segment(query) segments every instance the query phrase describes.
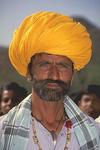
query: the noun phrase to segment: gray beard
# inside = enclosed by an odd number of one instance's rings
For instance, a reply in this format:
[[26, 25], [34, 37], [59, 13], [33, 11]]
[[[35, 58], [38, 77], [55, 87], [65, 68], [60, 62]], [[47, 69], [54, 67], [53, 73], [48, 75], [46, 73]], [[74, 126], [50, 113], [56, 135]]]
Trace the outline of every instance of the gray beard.
[[[68, 94], [68, 93], [70, 86], [71, 81], [67, 82], [69, 83], [62, 82], [64, 81], [56, 80], [57, 81], [46, 79], [48, 80], [39, 80], [33, 79], [33, 88], [36, 93], [42, 100], [46, 101], [50, 102], [48, 101], [54, 102], [62, 100], [64, 100], [65, 95]], [[47, 85], [49, 83], [54, 83], [58, 84], [59, 88], [51, 89], [53, 88], [48, 88]]]

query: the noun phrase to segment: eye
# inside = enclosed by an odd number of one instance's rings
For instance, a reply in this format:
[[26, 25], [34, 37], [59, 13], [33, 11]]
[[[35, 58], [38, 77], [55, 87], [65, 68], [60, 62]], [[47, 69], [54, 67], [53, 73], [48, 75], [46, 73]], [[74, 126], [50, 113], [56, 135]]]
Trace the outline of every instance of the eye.
[[83, 101], [87, 102], [92, 101], [88, 98], [87, 98]]
[[70, 64], [66, 63], [59, 63], [58, 65], [60, 69], [72, 69], [72, 66]]
[[40, 62], [38, 65], [40, 68], [47, 69], [50, 67], [50, 63], [47, 61], [42, 61], [44, 62]]
[[2, 98], [1, 101], [5, 103], [9, 103], [7, 102], [11, 99], [7, 97], [4, 98]]

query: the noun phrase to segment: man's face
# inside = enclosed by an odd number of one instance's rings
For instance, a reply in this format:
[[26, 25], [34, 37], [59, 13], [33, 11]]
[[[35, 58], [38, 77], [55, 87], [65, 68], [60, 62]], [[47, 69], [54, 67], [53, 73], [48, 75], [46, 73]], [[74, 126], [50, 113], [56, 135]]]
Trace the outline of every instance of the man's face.
[[1, 111], [4, 115], [5, 114], [14, 106], [14, 101], [15, 93], [11, 90], [5, 90], [2, 92], [1, 101]]
[[93, 104], [95, 100], [95, 95], [93, 94], [84, 94], [81, 99], [78, 103], [79, 108], [85, 113], [89, 115], [90, 116], [91, 116], [94, 110], [93, 108]]
[[42, 55], [38, 55], [35, 59], [32, 59], [31, 74], [32, 79], [33, 87], [34, 90], [41, 99], [48, 101], [58, 101], [63, 99], [64, 97], [68, 92], [72, 78], [73, 74], [73, 65], [71, 61], [67, 58], [63, 56], [54, 55], [44, 54], [40, 54]]

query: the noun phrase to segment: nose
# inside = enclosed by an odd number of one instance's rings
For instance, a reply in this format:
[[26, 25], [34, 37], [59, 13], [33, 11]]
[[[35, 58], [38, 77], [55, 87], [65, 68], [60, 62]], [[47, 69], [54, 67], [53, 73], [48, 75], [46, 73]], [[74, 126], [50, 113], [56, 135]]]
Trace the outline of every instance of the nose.
[[7, 105], [11, 105], [11, 101], [13, 100], [9, 99], [9, 102], [8, 100]]
[[89, 102], [89, 105], [92, 105], [93, 103], [93, 101], [91, 99]]
[[58, 80], [60, 76], [59, 70], [58, 69], [56, 65], [52, 65], [49, 71], [49, 79], [56, 80]]
[[92, 108], [93, 106], [93, 105], [92, 101], [89, 101], [87, 105]]

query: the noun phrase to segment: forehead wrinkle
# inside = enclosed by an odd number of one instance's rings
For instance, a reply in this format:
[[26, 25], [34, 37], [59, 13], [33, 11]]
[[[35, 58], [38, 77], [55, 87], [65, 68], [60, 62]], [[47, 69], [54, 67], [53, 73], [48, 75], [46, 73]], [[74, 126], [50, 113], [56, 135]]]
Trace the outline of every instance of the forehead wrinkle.
[[[67, 63], [67, 64], [70, 64], [73, 65], [73, 62], [68, 58], [64, 56], [61, 56], [61, 55], [52, 55], [52, 54], [40, 53], [40, 54], [36, 54], [35, 57], [33, 56], [31, 60], [32, 61], [32, 64], [37, 62], [46, 61], [56, 64], [56, 63]], [[49, 58], [48, 56], [50, 56]], [[59, 59], [58, 59], [59, 56]], [[43, 58], [41, 59], [41, 58]], [[59, 61], [60, 60], [60, 61]]]

